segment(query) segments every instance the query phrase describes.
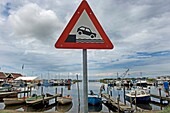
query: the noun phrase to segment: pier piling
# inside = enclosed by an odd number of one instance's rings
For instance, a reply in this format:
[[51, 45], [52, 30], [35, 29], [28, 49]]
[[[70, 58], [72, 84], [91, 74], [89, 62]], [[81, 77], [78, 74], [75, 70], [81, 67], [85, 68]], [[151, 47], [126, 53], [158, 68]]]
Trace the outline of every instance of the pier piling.
[[63, 88], [61, 88], [61, 94], [63, 97]]
[[41, 87], [41, 94], [43, 94], [43, 87]]
[[137, 112], [137, 106], [136, 103], [137, 105], [136, 98], [137, 93], [135, 89], [135, 109]]
[[124, 85], [123, 89], [124, 101], [125, 106], [126, 105], [126, 101], [125, 92], [125, 87]]
[[120, 94], [119, 94], [117, 99], [118, 107], [118, 112], [120, 112], [120, 107], [119, 103], [120, 99]]
[[159, 93], [160, 103], [162, 104], [161, 92], [161, 88], [159, 88]]
[[55, 94], [57, 94], [57, 87], [55, 90]]

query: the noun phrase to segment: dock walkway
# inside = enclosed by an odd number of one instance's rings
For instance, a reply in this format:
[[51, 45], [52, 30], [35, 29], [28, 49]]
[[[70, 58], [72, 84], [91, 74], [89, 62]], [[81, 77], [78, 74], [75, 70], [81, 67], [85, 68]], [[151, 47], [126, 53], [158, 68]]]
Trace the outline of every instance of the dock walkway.
[[121, 102], [116, 99], [115, 99], [111, 96], [108, 94], [104, 93], [100, 95], [104, 98], [111, 104], [119, 110], [123, 112], [126, 111], [134, 111], [133, 108], [132, 108], [129, 106], [128, 106]]
[[170, 101], [170, 97], [165, 97], [153, 94], [150, 94], [150, 96], [155, 98], [160, 99], [163, 101]]
[[[33, 101], [26, 101], [26, 104], [31, 105], [40, 104], [38, 103], [43, 103], [43, 100], [45, 103], [52, 99], [57, 99], [55, 98], [62, 96], [62, 94], [55, 94], [55, 95], [47, 97], [44, 97], [44, 99], [43, 98], [37, 99]], [[56, 100], [56, 101], [57, 101], [58, 100]]]

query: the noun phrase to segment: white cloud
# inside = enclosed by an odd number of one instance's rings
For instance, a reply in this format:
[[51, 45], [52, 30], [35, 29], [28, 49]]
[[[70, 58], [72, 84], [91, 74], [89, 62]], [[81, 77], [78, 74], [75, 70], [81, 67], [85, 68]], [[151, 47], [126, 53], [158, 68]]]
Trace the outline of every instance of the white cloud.
[[46, 10], [40, 7], [36, 4], [30, 3], [20, 8], [16, 11], [12, 13], [9, 17], [9, 22], [11, 23], [12, 29], [15, 35], [20, 36], [26, 38], [35, 38], [42, 41], [46, 41], [51, 37], [49, 36], [53, 36], [53, 34], [57, 32], [58, 29], [61, 29], [62, 23], [58, 18], [53, 11], [49, 10]]
[[[116, 75], [116, 72], [124, 72], [128, 66], [133, 69], [130, 69], [131, 73], [137, 73], [145, 71], [148, 75], [156, 72], [163, 73], [169, 72], [170, 71], [166, 68], [170, 66], [170, 62], [168, 57], [154, 57], [147, 55], [138, 56], [137, 52], [141, 52], [152, 53], [162, 51], [168, 52], [170, 43], [169, 39], [170, 35], [169, 31], [170, 27], [170, 23], [169, 19], [170, 15], [169, 1], [153, 0], [142, 0], [134, 1], [128, 0], [124, 1], [120, 0], [107, 0], [105, 1], [101, 0], [95, 1], [87, 0], [106, 33], [115, 46], [114, 50], [88, 50], [88, 63], [89, 75], [101, 77]], [[66, 73], [70, 72], [75, 73], [82, 73], [82, 50], [62, 50], [54, 48], [54, 44], [71, 18], [81, 1], [55, 0], [56, 1], [40, 0], [33, 1], [31, 0], [27, 0], [23, 1], [11, 1], [11, 8], [9, 11], [10, 15], [5, 18], [0, 17], [0, 48], [1, 52], [0, 57], [2, 60], [1, 64], [14, 67], [14, 69], [6, 67], [1, 70], [20, 71], [22, 64], [25, 64], [25, 73], [31, 73], [31, 71], [41, 73], [50, 70], [54, 73]], [[3, 1], [1, 6], [4, 6], [8, 2]], [[161, 64], [156, 63], [157, 61], [162, 62]]]

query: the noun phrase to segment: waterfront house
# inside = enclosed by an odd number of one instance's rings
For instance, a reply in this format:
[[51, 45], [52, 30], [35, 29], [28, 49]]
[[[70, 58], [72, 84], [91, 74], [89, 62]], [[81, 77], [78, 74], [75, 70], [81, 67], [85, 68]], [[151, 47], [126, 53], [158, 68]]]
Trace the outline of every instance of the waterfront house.
[[3, 83], [6, 79], [6, 77], [4, 73], [2, 72], [0, 72], [0, 83]]
[[0, 72], [0, 83], [9, 82], [11, 82], [15, 79], [19, 77], [24, 76], [18, 73], [8, 73]]

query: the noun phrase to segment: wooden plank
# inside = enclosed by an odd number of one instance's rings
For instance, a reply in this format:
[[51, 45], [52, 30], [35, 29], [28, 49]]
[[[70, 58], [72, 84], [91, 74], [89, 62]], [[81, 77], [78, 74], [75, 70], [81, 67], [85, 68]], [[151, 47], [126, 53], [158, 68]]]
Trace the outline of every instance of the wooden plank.
[[123, 103], [119, 101], [119, 105], [118, 107], [118, 101], [113, 98], [113, 97], [108, 94], [101, 94], [102, 98], [103, 97], [108, 101], [114, 106], [117, 108], [119, 107], [120, 110], [121, 111], [133, 111], [133, 109], [129, 106], [128, 106]]
[[[170, 101], [170, 97], [161, 97], [162, 100]], [[160, 99], [160, 96], [158, 95], [150, 94], [150, 96], [156, 98]]]

